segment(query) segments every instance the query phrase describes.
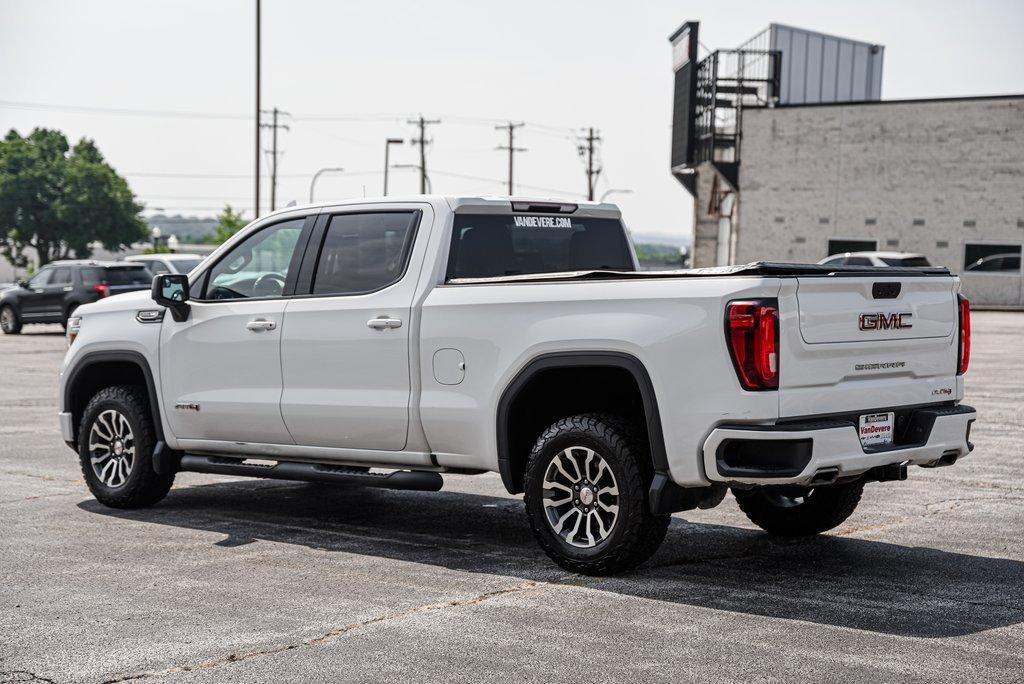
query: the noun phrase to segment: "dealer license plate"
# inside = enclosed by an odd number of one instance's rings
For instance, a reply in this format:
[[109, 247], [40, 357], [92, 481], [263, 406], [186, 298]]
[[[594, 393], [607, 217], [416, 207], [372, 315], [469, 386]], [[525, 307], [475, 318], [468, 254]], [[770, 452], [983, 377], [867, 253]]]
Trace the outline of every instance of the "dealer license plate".
[[894, 426], [894, 412], [866, 414], [859, 417], [859, 438], [863, 447], [888, 445], [893, 442]]

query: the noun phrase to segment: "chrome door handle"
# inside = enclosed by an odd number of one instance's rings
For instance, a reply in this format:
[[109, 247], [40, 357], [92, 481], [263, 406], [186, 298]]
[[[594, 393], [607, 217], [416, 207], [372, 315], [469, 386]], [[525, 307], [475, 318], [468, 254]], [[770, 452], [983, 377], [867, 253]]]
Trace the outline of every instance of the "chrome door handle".
[[377, 330], [394, 329], [402, 326], [402, 320], [383, 316], [367, 321], [367, 326], [373, 329]]
[[263, 319], [255, 319], [250, 321], [246, 324], [246, 328], [251, 331], [256, 332], [267, 331], [274, 330], [277, 326], [277, 322]]
[[64, 292], [70, 292], [74, 290], [73, 286], [66, 286], [62, 288]]

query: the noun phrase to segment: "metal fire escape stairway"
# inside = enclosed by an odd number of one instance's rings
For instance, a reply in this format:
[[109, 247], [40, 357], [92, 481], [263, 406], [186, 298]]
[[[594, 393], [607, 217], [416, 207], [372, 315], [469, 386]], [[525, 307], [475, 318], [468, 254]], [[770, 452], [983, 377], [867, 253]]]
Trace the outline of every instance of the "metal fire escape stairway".
[[741, 155], [743, 109], [747, 108], [773, 106], [778, 100], [781, 52], [773, 50], [718, 50], [705, 57], [697, 66], [696, 98], [694, 104], [694, 141], [693, 166], [709, 161], [734, 189], [738, 189], [739, 166]]

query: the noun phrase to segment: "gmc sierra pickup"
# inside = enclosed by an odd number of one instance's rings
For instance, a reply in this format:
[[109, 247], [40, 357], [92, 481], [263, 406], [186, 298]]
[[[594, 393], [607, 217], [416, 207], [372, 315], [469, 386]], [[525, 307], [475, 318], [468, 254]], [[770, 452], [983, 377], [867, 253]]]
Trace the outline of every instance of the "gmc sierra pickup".
[[905, 480], [908, 466], [950, 466], [973, 449], [968, 437], [976, 411], [960, 403], [970, 347], [969, 308], [957, 278], [942, 268], [872, 268], [768, 263], [668, 272], [642, 272], [615, 205], [495, 198], [418, 196], [286, 209], [252, 222], [188, 274], [159, 274], [150, 291], [116, 296], [80, 307], [68, 323], [69, 348], [62, 368], [60, 425], [64, 440], [78, 452], [86, 482], [97, 500], [112, 507], [141, 507], [163, 499], [178, 470], [437, 491], [444, 473], [498, 472], [508, 493], [523, 493], [530, 525], [547, 555], [568, 570], [596, 574], [622, 571], [646, 560], [663, 540], [671, 512], [718, 505], [730, 489], [750, 520], [774, 535], [811, 535], [836, 527], [852, 513], [866, 483]]

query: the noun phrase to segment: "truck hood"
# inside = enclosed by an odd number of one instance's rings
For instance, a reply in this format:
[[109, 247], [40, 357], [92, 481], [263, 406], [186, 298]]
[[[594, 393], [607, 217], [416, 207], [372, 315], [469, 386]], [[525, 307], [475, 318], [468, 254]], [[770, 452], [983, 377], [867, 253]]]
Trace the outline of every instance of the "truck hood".
[[75, 310], [75, 315], [87, 315], [95, 313], [107, 313], [128, 310], [134, 310], [144, 308], [162, 308], [152, 300], [150, 290], [139, 290], [115, 295], [81, 306]]

